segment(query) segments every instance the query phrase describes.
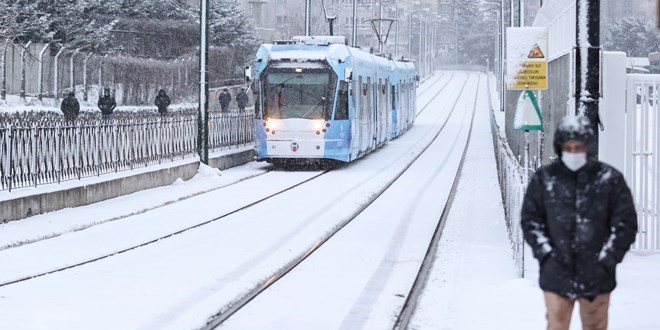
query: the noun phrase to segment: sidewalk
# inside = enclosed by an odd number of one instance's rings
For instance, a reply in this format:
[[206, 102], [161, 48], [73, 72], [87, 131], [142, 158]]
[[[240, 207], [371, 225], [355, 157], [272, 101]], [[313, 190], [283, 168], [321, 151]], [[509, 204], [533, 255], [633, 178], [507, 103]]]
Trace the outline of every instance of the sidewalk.
[[[478, 101], [478, 107], [469, 148], [459, 182], [457, 194], [452, 206], [438, 249], [438, 255], [424, 295], [420, 300], [411, 329], [481, 329], [524, 330], [545, 328], [545, 308], [541, 291], [538, 287], [536, 260], [529, 258], [526, 278], [517, 278], [506, 228], [489, 124], [489, 111], [485, 94]], [[660, 304], [660, 255], [644, 256], [630, 252], [618, 268], [617, 277], [619, 285], [613, 294], [610, 309], [610, 329], [633, 330], [644, 330], [660, 329], [660, 314], [656, 312]], [[571, 329], [581, 329], [578, 307], [575, 307]]]

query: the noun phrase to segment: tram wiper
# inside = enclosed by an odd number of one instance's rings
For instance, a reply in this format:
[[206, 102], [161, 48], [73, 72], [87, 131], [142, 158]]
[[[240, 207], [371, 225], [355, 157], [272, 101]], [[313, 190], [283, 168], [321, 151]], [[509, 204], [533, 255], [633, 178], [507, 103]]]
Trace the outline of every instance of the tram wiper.
[[324, 104], [324, 103], [326, 99], [325, 97], [321, 97], [321, 100], [316, 104], [309, 109], [302, 117], [304, 119], [308, 119], [311, 114], [313, 114], [318, 106]]

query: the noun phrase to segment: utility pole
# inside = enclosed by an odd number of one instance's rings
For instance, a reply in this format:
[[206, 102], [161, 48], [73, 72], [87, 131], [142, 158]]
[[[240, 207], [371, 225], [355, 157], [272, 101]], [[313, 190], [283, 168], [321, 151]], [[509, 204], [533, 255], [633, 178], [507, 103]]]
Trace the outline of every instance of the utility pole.
[[209, 91], [207, 74], [208, 70], [208, 48], [209, 44], [208, 40], [209, 30], [209, 7], [208, 9], [209, 0], [200, 0], [200, 34], [201, 36], [199, 52], [200, 64], [200, 79], [199, 100], [198, 123], [198, 153], [200, 157], [200, 161], [205, 164], [208, 164], [208, 123], [209, 119], [208, 102]]
[[575, 95], [576, 115], [584, 115], [590, 120], [595, 137], [588, 146], [589, 153], [597, 159], [598, 155], [598, 135], [599, 113], [600, 83], [600, 18], [600, 0], [578, 0], [576, 10], [576, 23], [575, 76]]
[[311, 32], [311, 5], [311, 0], [305, 0], [305, 36], [310, 36]]
[[520, 27], [524, 27], [525, 25], [525, 1], [527, 0], [519, 0], [519, 15]]
[[358, 24], [357, 15], [357, 1], [359, 0], [353, 0], [353, 5], [352, 9], [353, 13], [353, 17], [352, 36], [352, 47], [357, 47], [357, 22]]
[[413, 37], [412, 33], [413, 27], [413, 15], [411, 12], [409, 15], [409, 20], [408, 39], [408, 60], [412, 60], [412, 53], [411, 55], [412, 47], [412, 41]]
[[398, 57], [399, 39], [399, 24], [398, 11], [398, 7], [396, 4], [396, 0], [394, 5], [395, 13], [395, 25], [396, 23], [395, 30], [395, 48], [394, 55], [396, 59]]

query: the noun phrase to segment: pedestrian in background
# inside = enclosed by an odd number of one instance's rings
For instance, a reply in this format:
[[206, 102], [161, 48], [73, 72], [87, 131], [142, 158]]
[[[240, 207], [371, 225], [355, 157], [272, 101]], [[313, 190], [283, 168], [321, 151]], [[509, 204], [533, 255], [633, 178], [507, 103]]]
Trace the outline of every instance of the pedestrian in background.
[[105, 87], [103, 96], [98, 100], [98, 106], [102, 113], [102, 118], [104, 122], [108, 123], [112, 123], [113, 113], [116, 106], [116, 102], [114, 97], [110, 93], [110, 89]]
[[231, 95], [228, 90], [228, 88], [224, 88], [222, 92], [220, 93], [219, 98], [219, 102], [221, 106], [221, 111], [224, 112], [228, 112], [228, 107], [232, 99]]
[[63, 114], [66, 121], [74, 121], [78, 117], [80, 110], [80, 105], [73, 92], [69, 92], [66, 98], [63, 99], [61, 103], [61, 110]]
[[240, 92], [236, 95], [236, 99], [237, 105], [240, 111], [244, 111], [247, 105], [248, 101], [248, 97], [247, 95], [244, 87], [241, 87]]
[[158, 109], [159, 114], [161, 115], [165, 115], [168, 111], [168, 107], [171, 103], [171, 99], [167, 96], [165, 91], [164, 89], [160, 89], [157, 96], [156, 97], [154, 102]]
[[572, 312], [576, 299], [579, 303], [583, 329], [607, 329], [610, 294], [616, 287], [616, 268], [634, 241], [637, 230], [637, 218], [632, 195], [621, 173], [608, 165], [588, 158], [587, 146], [594, 135], [588, 119], [584, 117], [569, 116], [562, 119], [554, 137], [554, 148], [560, 160], [539, 169], [533, 176], [526, 190], [521, 213], [521, 223], [526, 242], [531, 246], [535, 258], [539, 261], [540, 269], [539, 284], [544, 293], [546, 308], [547, 330], [569, 329]]

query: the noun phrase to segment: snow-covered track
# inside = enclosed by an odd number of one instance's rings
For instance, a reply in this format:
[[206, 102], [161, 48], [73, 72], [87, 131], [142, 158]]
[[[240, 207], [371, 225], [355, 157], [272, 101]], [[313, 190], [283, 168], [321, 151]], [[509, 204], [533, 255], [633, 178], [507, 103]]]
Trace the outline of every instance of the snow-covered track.
[[[302, 253], [292, 259], [285, 265], [256, 285], [253, 289], [224, 307], [201, 329], [208, 330], [219, 328], [226, 321], [236, 313], [246, 306], [259, 295], [293, 270], [354, 220], [366, 210], [398, 180], [403, 176], [438, 138], [454, 113], [470, 79], [468, 75], [450, 108], [449, 114], [445, 118], [439, 129], [434, 135], [430, 142], [425, 145], [420, 152], [413, 157], [406, 165], [377, 192], [374, 194], [348, 217], [337, 223], [335, 227]], [[418, 111], [418, 115], [424, 111], [440, 93], [439, 91], [427, 104]], [[440, 91], [447, 87], [453, 76], [453, 74], [442, 87]], [[467, 142], [464, 149], [467, 150]], [[481, 81], [479, 77], [477, 84]], [[470, 118], [470, 128], [472, 120]], [[474, 108], [473, 112], [472, 119], [474, 115]]]
[[479, 91], [479, 84], [475, 95], [467, 141], [464, 148], [461, 158], [460, 163], [440, 219], [439, 220], [416, 278], [409, 292], [406, 296], [406, 300], [400, 312], [394, 325], [393, 329], [398, 330], [408, 329], [416, 308], [417, 302], [427, 283], [436, 255], [437, 257], [439, 243], [444, 227], [455, 197], [463, 166], [464, 165], [472, 133], [477, 104], [477, 100]]
[[25, 245], [42, 241], [58, 237], [69, 233], [82, 231], [98, 225], [120, 220], [155, 210], [175, 203], [184, 201], [201, 195], [210, 193], [242, 182], [251, 179], [259, 177], [272, 171], [272, 167], [266, 169], [262, 172], [247, 176], [233, 182], [208, 189], [206, 189], [182, 196], [173, 198], [158, 204], [148, 206], [134, 212], [126, 213], [87, 223], [74, 226], [65, 230], [51, 231], [38, 236], [27, 237], [18, 241], [0, 243], [0, 251], [8, 249], [20, 247]]
[[[219, 216], [200, 222], [166, 234], [157, 236], [145, 241], [123, 248], [91, 258], [80, 258], [83, 260], [76, 262], [67, 264], [63, 266], [56, 266], [51, 269], [44, 271], [21, 275], [15, 275], [21, 273], [15, 273], [10, 271], [6, 272], [0, 276], [0, 287], [1, 287], [29, 280], [78, 267], [124, 253], [153, 244], [157, 242], [215, 222], [223, 219], [236, 213], [243, 211], [267, 200], [271, 199], [319, 177], [331, 171], [326, 169], [325, 171], [315, 174], [310, 177], [294, 181], [283, 189], [278, 190], [275, 192], [236, 208]], [[0, 254], [0, 260], [4, 259]], [[275, 175], [278, 173], [268, 172]], [[5, 263], [8, 264], [17, 264], [15, 263]]]

